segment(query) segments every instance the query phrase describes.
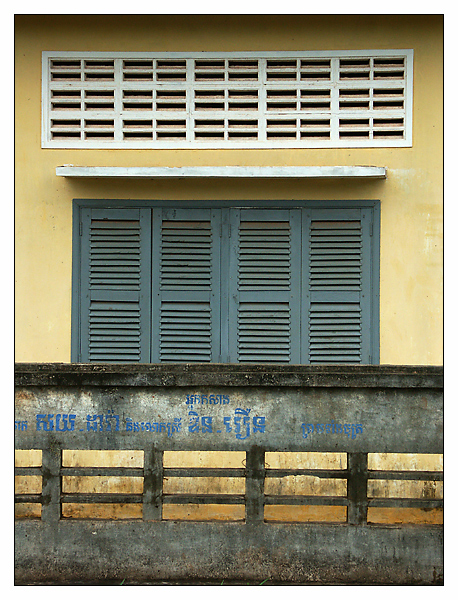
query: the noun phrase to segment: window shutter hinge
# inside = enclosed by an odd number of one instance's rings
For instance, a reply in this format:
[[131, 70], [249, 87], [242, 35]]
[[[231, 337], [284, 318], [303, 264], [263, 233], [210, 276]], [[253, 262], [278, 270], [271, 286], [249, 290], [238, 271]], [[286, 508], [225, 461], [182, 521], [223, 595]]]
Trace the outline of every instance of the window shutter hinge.
[[231, 224], [229, 224], [229, 228], [228, 235], [230, 239], [231, 236]]
[[83, 230], [83, 225], [81, 221], [80, 220], [79, 227], [79, 235], [82, 236]]
[[373, 223], [371, 220], [369, 230], [371, 238], [373, 235]]

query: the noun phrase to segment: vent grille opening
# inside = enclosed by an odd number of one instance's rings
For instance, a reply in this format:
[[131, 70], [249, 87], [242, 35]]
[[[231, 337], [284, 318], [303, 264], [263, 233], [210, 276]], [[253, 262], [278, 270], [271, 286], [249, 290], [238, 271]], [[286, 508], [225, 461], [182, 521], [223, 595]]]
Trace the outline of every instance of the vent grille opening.
[[434, 454], [368, 453], [369, 477], [367, 487], [367, 494], [369, 501], [367, 517], [368, 523], [385, 524], [411, 524], [420, 525], [443, 524], [443, 454]]
[[347, 519], [346, 497], [347, 493], [347, 457], [346, 453], [332, 452], [266, 452], [265, 457], [266, 474], [264, 491], [266, 496], [265, 501], [264, 516], [265, 522], [280, 522], [284, 521], [301, 522], [338, 522], [345, 523]]
[[246, 492], [245, 477], [246, 453], [241, 451], [164, 451], [163, 506], [162, 516], [164, 520], [205, 521], [245, 521], [244, 497]]
[[[358, 57], [355, 52], [275, 53], [247, 53], [238, 56], [233, 53], [182, 54], [182, 58], [167, 59], [165, 54], [137, 53], [129, 58], [92, 53], [79, 53], [66, 57], [43, 52], [46, 74], [43, 80], [43, 147], [179, 148], [266, 147], [350, 147], [407, 146], [411, 144], [412, 68], [412, 51], [368, 51]], [[152, 123], [148, 130], [134, 131], [125, 116], [133, 110], [138, 120]], [[94, 132], [87, 124], [92, 119], [113, 122], [109, 130]], [[323, 131], [304, 130], [303, 123], [314, 120], [329, 123]], [[203, 130], [199, 122], [204, 114], [206, 119], [221, 123], [215, 130]], [[367, 121], [364, 130], [350, 129], [342, 121]], [[234, 113], [248, 126], [235, 131], [232, 117]], [[283, 119], [289, 123], [284, 131], [272, 124]], [[376, 124], [375, 113], [378, 121], [392, 119], [392, 127]], [[63, 121], [72, 121], [70, 128], [63, 125]], [[175, 122], [175, 130], [165, 124]]]

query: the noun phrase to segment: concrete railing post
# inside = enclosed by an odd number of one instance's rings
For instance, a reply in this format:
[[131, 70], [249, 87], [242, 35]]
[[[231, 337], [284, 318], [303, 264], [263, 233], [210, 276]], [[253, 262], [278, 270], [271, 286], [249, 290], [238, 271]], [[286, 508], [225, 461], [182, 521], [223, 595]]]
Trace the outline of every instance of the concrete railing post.
[[246, 524], [263, 522], [264, 518], [264, 491], [265, 469], [265, 451], [256, 446], [246, 452], [246, 488], [245, 492], [246, 502]]
[[162, 498], [163, 476], [163, 452], [150, 447], [144, 449], [144, 476], [143, 499], [143, 521], [156, 520], [161, 520], [162, 516]]
[[368, 453], [348, 453], [348, 470], [347, 495], [349, 502], [347, 519], [349, 524], [354, 525], [367, 524], [367, 510], [368, 506], [367, 493], [368, 469]]
[[60, 475], [62, 463], [61, 448], [52, 445], [51, 447], [42, 451], [42, 521], [46, 523], [57, 523], [61, 517], [61, 477]]

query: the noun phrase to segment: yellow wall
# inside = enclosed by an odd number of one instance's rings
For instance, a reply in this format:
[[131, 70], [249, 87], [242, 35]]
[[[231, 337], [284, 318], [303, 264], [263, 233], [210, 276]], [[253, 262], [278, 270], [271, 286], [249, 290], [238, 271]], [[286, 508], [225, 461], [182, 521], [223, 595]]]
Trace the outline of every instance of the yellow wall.
[[[317, 16], [313, 15], [251, 16], [77, 15], [16, 16], [16, 88], [15, 92], [16, 212], [16, 360], [35, 362], [70, 362], [72, 198], [201, 199], [380, 199], [382, 210], [381, 255], [380, 363], [385, 364], [442, 364], [442, 84], [442, 18], [438, 16]], [[373, 149], [195, 150], [77, 150], [41, 149], [41, 51], [233, 51], [374, 49], [414, 48], [414, 85], [413, 148]], [[248, 181], [204, 182], [71, 180], [55, 176], [55, 167], [64, 164], [94, 166], [287, 165], [371, 165], [388, 167], [388, 177], [384, 181], [356, 182], [272, 182]]]

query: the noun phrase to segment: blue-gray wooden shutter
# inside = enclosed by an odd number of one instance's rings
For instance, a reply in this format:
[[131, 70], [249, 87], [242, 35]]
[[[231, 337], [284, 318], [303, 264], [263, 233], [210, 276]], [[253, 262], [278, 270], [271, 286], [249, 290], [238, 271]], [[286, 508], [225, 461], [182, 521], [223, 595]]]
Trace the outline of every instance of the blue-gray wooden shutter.
[[125, 209], [103, 208], [98, 209], [84, 208], [81, 213], [80, 312], [79, 319], [80, 339], [79, 362], [150, 362], [150, 350], [151, 226], [150, 209]]
[[300, 363], [301, 322], [300, 317], [301, 295], [301, 221], [300, 210], [233, 209], [230, 218], [230, 247], [228, 272], [229, 292], [229, 362], [257, 363]]
[[74, 332], [79, 344], [72, 346], [72, 360], [88, 362], [251, 362], [317, 364], [378, 362], [378, 275], [373, 263], [372, 208], [218, 209], [82, 208], [80, 218], [80, 261], [76, 271]]
[[312, 364], [353, 363], [371, 363], [373, 359], [371, 352], [371, 338], [375, 335], [372, 309], [372, 254], [371, 250], [372, 214], [370, 209], [313, 209], [303, 211], [303, 267], [305, 279], [302, 306], [302, 320], [309, 332], [304, 340], [303, 362]]
[[152, 297], [153, 319], [152, 325], [153, 341], [153, 362], [218, 362], [220, 357], [220, 234], [221, 210], [201, 209], [159, 209], [153, 209], [153, 282]]

